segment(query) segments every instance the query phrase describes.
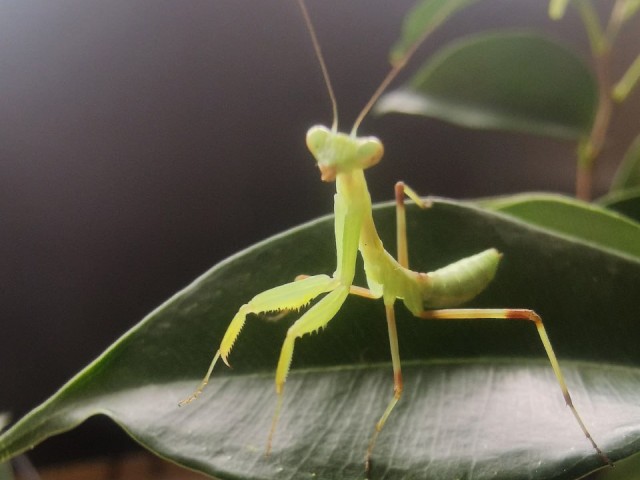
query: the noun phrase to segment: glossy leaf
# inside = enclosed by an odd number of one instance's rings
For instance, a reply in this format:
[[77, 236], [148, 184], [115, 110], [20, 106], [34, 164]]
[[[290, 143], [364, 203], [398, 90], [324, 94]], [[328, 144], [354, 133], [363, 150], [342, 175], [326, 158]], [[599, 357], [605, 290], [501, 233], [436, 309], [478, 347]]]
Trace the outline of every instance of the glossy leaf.
[[589, 132], [595, 113], [597, 101], [596, 83], [591, 73], [581, 59], [564, 47], [544, 37], [529, 33], [495, 32], [466, 38], [447, 47], [430, 59], [408, 84], [383, 96], [375, 107], [375, 111], [382, 114], [391, 112], [430, 116], [465, 127], [516, 131], [568, 138], [581, 138]]
[[612, 192], [636, 188], [640, 187], [640, 135], [635, 138], [635, 139], [627, 151], [615, 175], [610, 189]]
[[640, 259], [640, 223], [633, 221], [604, 208], [563, 196], [548, 194], [522, 194], [513, 196], [498, 198], [482, 202], [484, 206], [516, 217], [525, 221], [530, 224], [539, 226], [577, 241], [613, 251]]
[[479, 0], [419, 0], [416, 4], [407, 14], [404, 21], [400, 38], [392, 48], [390, 54], [390, 60], [392, 64], [396, 63], [399, 59], [403, 57], [412, 46], [422, 38], [430, 34], [451, 16], [457, 12], [477, 2]]
[[[322, 333], [302, 338], [297, 344], [293, 372], [287, 385], [281, 420], [269, 459], [262, 455], [274, 405], [273, 371], [285, 332], [295, 315], [278, 320], [251, 317], [232, 355], [233, 371], [221, 369], [198, 402], [179, 409], [176, 402], [190, 393], [208, 365], [211, 354], [235, 310], [257, 292], [292, 279], [297, 273], [331, 272], [335, 266], [332, 217], [326, 217], [267, 240], [219, 264], [154, 311], [52, 397], [0, 437], [0, 461], [18, 453], [97, 414], [109, 415], [140, 443], [165, 458], [223, 479], [362, 478], [364, 452], [375, 422], [393, 393], [385, 324], [382, 303], [353, 297]], [[490, 321], [433, 322], [416, 320], [398, 305], [398, 325], [405, 377], [405, 394], [379, 439], [371, 479], [452, 478], [571, 479], [602, 466], [568, 411], [533, 327], [522, 322]], [[595, 437], [614, 461], [640, 451], [640, 370], [638, 297], [628, 293], [640, 283], [640, 261], [503, 215], [441, 200], [426, 211], [409, 208], [410, 258], [415, 269], [430, 270], [493, 245], [505, 254], [495, 282], [473, 304], [477, 306], [534, 308], [543, 316], [576, 403]], [[395, 206], [386, 204], [373, 212], [383, 239], [393, 249]]]

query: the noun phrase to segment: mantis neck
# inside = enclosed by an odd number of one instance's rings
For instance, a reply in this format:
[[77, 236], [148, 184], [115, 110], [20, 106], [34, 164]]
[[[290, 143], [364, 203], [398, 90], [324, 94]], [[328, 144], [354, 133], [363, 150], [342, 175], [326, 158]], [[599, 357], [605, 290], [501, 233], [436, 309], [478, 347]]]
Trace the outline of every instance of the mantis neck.
[[335, 212], [335, 232], [337, 256], [337, 267], [334, 277], [339, 278], [342, 284], [351, 285], [354, 277], [358, 248], [371, 248], [382, 249], [382, 243], [379, 238], [373, 222], [371, 208], [371, 200], [363, 170], [355, 169], [350, 172], [338, 174], [336, 179]]

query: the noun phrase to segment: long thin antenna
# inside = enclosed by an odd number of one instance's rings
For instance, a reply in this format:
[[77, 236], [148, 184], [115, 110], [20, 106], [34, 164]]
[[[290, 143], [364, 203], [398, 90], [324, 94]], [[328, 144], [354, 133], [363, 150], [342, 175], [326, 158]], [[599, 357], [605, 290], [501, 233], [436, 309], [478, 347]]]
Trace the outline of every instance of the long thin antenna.
[[318, 39], [312, 22], [306, 6], [304, 0], [297, 0], [299, 6], [301, 10], [314, 47], [315, 52], [321, 68], [325, 84], [332, 104], [333, 116], [332, 130], [337, 132], [338, 120], [337, 101], [333, 90], [331, 82]]
[[358, 116], [351, 131], [351, 135], [355, 135], [358, 128], [365, 117], [382, 94], [406, 64], [418, 48], [425, 40], [434, 29], [434, 27], [428, 29], [405, 51], [404, 55], [394, 62], [391, 69], [381, 83], [367, 103]]

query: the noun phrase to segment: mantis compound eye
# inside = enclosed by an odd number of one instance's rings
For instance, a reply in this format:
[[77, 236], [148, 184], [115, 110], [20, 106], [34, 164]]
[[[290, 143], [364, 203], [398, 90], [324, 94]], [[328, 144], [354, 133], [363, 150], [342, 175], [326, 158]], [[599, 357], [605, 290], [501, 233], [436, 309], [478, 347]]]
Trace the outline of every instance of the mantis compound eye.
[[331, 133], [327, 128], [323, 126], [317, 125], [309, 129], [306, 136], [306, 144], [309, 150], [316, 159], [325, 146]]
[[359, 139], [360, 143], [356, 152], [356, 162], [360, 168], [365, 169], [370, 167], [378, 163], [384, 154], [384, 148], [380, 140], [375, 137], [367, 137]]

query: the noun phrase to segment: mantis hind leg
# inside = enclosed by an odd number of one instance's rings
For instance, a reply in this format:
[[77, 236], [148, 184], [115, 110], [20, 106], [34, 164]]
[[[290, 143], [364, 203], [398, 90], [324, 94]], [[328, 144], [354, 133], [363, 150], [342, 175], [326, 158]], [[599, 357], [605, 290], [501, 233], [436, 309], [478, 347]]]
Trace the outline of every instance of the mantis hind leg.
[[574, 405], [559, 364], [540, 316], [532, 310], [522, 309], [463, 309], [449, 309], [426, 311], [421, 312], [418, 316], [424, 319], [451, 320], [458, 319], [495, 319], [518, 320], [525, 320], [533, 322], [536, 327], [538, 333], [552, 367], [566, 403], [584, 434], [604, 463], [612, 465], [611, 461], [595, 442]]
[[293, 282], [270, 289], [255, 296], [246, 304], [242, 305], [230, 323], [204, 377], [194, 392], [178, 404], [182, 407], [196, 399], [202, 392], [209, 380], [217, 361], [221, 358], [228, 365], [228, 357], [232, 348], [244, 325], [247, 315], [251, 313], [259, 313], [285, 310], [298, 309], [304, 306], [320, 294], [333, 290], [339, 284], [336, 280], [326, 275], [316, 275], [308, 277], [303, 280]]

